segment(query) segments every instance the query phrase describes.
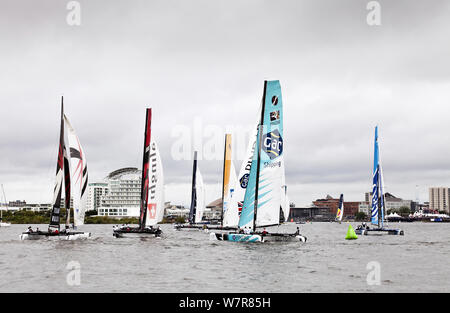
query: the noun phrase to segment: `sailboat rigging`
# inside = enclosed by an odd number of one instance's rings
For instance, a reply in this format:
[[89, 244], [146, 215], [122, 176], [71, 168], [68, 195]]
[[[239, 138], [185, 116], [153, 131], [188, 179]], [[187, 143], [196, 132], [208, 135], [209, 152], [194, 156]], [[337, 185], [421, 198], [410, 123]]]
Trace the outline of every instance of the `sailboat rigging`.
[[157, 144], [151, 135], [151, 121], [152, 113], [151, 108], [147, 108], [146, 113], [146, 119], [144, 137], [144, 146], [142, 172], [139, 227], [132, 227], [126, 226], [118, 227], [113, 229], [113, 236], [117, 238], [128, 237], [146, 237], [151, 236], [160, 237], [162, 233], [161, 229], [155, 225], [162, 220], [164, 211], [164, 188], [162, 162]]
[[[3, 205], [1, 209], [0, 207], [0, 227], [7, 227], [11, 226], [11, 224], [7, 222], [3, 222]], [[8, 205], [7, 202], [6, 196], [4, 190], [3, 184], [1, 185], [2, 191], [2, 193], [4, 204], [7, 210]]]
[[235, 233], [222, 234], [218, 233], [211, 233], [210, 238], [212, 239], [244, 242], [267, 241], [306, 241], [306, 237], [300, 235], [299, 230], [293, 234], [262, 231], [257, 231], [257, 228], [280, 225], [280, 209], [286, 208], [286, 202], [287, 198], [284, 173], [283, 136], [283, 111], [280, 81], [265, 81], [260, 119], [256, 139], [256, 143], [253, 155], [241, 213], [238, 225], [239, 231]]
[[384, 226], [385, 207], [384, 188], [383, 174], [381, 165], [381, 161], [379, 149], [378, 132], [378, 126], [375, 127], [374, 152], [374, 164], [372, 176], [372, 195], [371, 218], [371, 224], [377, 227], [371, 228], [364, 223], [356, 228], [356, 234], [360, 235], [379, 234], [386, 233], [392, 235], [404, 235], [404, 231], [400, 229], [390, 229]]
[[344, 207], [344, 203], [343, 194], [341, 194], [340, 197], [339, 204], [336, 215], [336, 219], [335, 220], [340, 223], [341, 223], [343, 217]]
[[[23, 240], [36, 240], [46, 238], [65, 240], [70, 240], [85, 239], [91, 236], [91, 232], [83, 232], [70, 230], [70, 212], [71, 192], [70, 159], [73, 163], [78, 158], [83, 165], [82, 170], [83, 171], [80, 183], [86, 186], [88, 181], [86, 161], [85, 156], [75, 132], [64, 113], [64, 100], [61, 96], [60, 138], [57, 161], [56, 176], [53, 201], [49, 224], [47, 231], [33, 230], [30, 226], [27, 232], [22, 233], [19, 237]], [[83, 221], [74, 219], [74, 227], [84, 224], [84, 211], [86, 207], [80, 204], [82, 200], [85, 201], [86, 197], [84, 193], [81, 194], [77, 193], [74, 199], [75, 209], [76, 212], [83, 212]], [[66, 210], [65, 223], [65, 229], [61, 230], [60, 227], [61, 204], [63, 184], [64, 184], [64, 202]], [[65, 126], [69, 127], [69, 145], [72, 153], [69, 155], [66, 144], [65, 131]], [[75, 144], [75, 140], [78, 144], [78, 148], [71, 148]], [[78, 167], [74, 172], [78, 174]], [[75, 155], [76, 150], [79, 155]], [[75, 184], [78, 186], [78, 180]]]

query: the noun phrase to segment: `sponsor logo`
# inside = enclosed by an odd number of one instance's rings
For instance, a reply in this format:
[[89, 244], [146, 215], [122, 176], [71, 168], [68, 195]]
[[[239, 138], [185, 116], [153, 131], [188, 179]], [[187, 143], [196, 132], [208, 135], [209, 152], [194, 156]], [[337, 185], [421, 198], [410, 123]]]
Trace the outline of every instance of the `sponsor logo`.
[[278, 110], [276, 111], [270, 112], [270, 121], [276, 121], [280, 119], [280, 111]]
[[156, 210], [157, 204], [155, 203], [152, 203], [148, 204], [148, 206], [149, 218], [154, 219], [156, 216]]
[[278, 97], [277, 96], [273, 96], [272, 99], [272, 105], [275, 106], [278, 104]]
[[277, 128], [273, 131], [268, 133], [263, 136], [263, 149], [269, 157], [272, 160], [278, 157], [282, 154], [283, 150], [283, 140]]
[[241, 188], [246, 189], [248, 184], [249, 178], [249, 174], [247, 173], [243, 175], [240, 180], [240, 184]]

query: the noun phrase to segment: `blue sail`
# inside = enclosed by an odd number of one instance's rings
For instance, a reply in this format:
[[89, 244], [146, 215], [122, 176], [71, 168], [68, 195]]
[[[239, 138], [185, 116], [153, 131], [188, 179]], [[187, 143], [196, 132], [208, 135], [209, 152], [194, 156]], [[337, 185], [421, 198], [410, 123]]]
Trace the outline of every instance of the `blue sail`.
[[381, 182], [381, 175], [379, 157], [378, 134], [378, 125], [375, 129], [374, 152], [374, 157], [373, 178], [372, 201], [371, 219], [371, 223], [375, 225], [382, 226], [383, 216], [383, 209], [384, 205]]
[[[260, 126], [257, 136], [256, 145], [251, 166], [248, 184], [246, 189], [242, 211], [239, 223], [239, 228], [246, 227], [253, 228], [253, 222], [255, 218], [255, 200], [256, 188], [258, 188], [256, 220], [257, 226], [265, 226], [278, 224], [282, 197], [282, 189], [284, 169], [283, 144], [283, 109], [281, 93], [281, 87], [279, 81], [266, 81], [265, 84]], [[256, 167], [259, 162], [259, 169]]]

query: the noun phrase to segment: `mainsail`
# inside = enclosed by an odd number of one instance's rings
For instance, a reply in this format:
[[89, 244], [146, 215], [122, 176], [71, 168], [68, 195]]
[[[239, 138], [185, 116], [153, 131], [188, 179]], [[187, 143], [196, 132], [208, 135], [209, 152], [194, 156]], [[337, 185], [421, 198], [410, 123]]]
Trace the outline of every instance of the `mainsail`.
[[238, 225], [239, 217], [238, 207], [238, 203], [235, 190], [237, 183], [237, 178], [234, 166], [232, 160], [232, 147], [231, 134], [226, 134], [225, 139], [223, 179], [222, 201], [223, 203], [222, 222], [222, 226], [227, 227], [235, 227]]
[[236, 197], [237, 201], [243, 203], [247, 186], [249, 180], [251, 167], [255, 152], [257, 135], [258, 135], [258, 129], [261, 117], [261, 105], [258, 111], [258, 120], [255, 125], [251, 132], [244, 161], [243, 161], [239, 172], [238, 179], [238, 184], [236, 187]]
[[164, 187], [163, 172], [162, 163], [158, 147], [155, 140], [153, 138], [150, 145], [150, 174], [149, 183], [148, 208], [147, 217], [145, 225], [148, 226], [153, 226], [162, 221], [164, 213]]
[[200, 223], [202, 220], [205, 207], [205, 197], [203, 179], [201, 174], [198, 168], [197, 161], [197, 151], [194, 152], [193, 171], [192, 185], [191, 200], [191, 204], [189, 218], [189, 223], [193, 224], [194, 223]]
[[146, 121], [144, 137], [144, 145], [143, 162], [142, 177], [141, 190], [140, 213], [140, 217], [139, 224], [141, 231], [145, 228], [147, 213], [148, 204], [149, 182], [149, 167], [150, 151], [151, 129], [151, 108], [147, 108], [146, 113]]
[[61, 108], [60, 129], [60, 133], [58, 153], [55, 184], [53, 201], [51, 214], [50, 219], [49, 227], [60, 229], [60, 215], [62, 194], [63, 180], [65, 183], [65, 203], [66, 209], [69, 214], [70, 210], [70, 175], [68, 165], [68, 161], [64, 137], [64, 111], [63, 96], [61, 99]]
[[339, 205], [338, 210], [337, 208], [336, 220], [338, 221], [342, 221], [344, 208], [343, 195], [342, 193], [340, 196]]
[[378, 137], [378, 125], [375, 129], [374, 154], [373, 180], [372, 199], [371, 223], [380, 227], [384, 226], [383, 225], [384, 213], [384, 205], [385, 207], [384, 198], [384, 194], [382, 176], [382, 172], [379, 152]]
[[68, 139], [70, 150], [70, 156], [73, 175], [72, 176], [73, 192], [74, 196], [73, 198], [74, 216], [74, 227], [76, 227], [84, 224], [84, 219], [87, 206], [87, 197], [88, 175], [86, 156], [74, 129], [66, 116], [64, 114], [64, 118], [68, 131]]
[[254, 229], [259, 226], [279, 225], [279, 217], [282, 200], [282, 190], [284, 166], [283, 165], [283, 112], [281, 92], [279, 81], [265, 81], [262, 105], [261, 116], [256, 143], [256, 148], [252, 160], [248, 184], [246, 189], [243, 207], [239, 222], [239, 228], [247, 227]]

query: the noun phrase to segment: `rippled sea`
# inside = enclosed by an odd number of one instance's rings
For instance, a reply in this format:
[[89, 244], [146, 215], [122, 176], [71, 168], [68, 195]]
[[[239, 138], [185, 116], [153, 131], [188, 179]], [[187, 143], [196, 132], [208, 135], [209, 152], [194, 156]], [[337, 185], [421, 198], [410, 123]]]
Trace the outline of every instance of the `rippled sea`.
[[[197, 230], [175, 231], [171, 225], [162, 225], [164, 237], [143, 239], [129, 238], [116, 239], [112, 235], [112, 225], [84, 225], [81, 230], [92, 232], [92, 238], [84, 241], [19, 241], [19, 235], [29, 225], [13, 225], [7, 228], [0, 228], [0, 292], [7, 292], [174, 292], [450, 292], [450, 223], [406, 223], [389, 226], [405, 229], [405, 236], [360, 236], [358, 240], [348, 241], [344, 240], [349, 223], [316, 223], [300, 225], [289, 223], [280, 227], [280, 231], [295, 231], [296, 226], [300, 226], [301, 233], [308, 237], [307, 243], [239, 243], [210, 241], [208, 234]], [[70, 261], [80, 264], [80, 285], [69, 285], [66, 279], [71, 270], [66, 268]], [[369, 285], [366, 278], [373, 268], [367, 270], [367, 264], [374, 261], [380, 264], [380, 285]], [[43, 229], [47, 225], [32, 225]]]

